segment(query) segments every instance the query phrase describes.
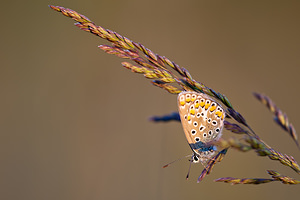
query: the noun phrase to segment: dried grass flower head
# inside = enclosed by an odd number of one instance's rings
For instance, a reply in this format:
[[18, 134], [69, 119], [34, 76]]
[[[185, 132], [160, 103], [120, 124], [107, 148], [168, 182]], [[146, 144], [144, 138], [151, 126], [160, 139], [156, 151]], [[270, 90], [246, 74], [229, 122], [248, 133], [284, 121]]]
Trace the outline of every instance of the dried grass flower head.
[[[191, 75], [186, 69], [181, 67], [164, 56], [156, 54], [141, 44], [134, 42], [127, 38], [115, 32], [97, 25], [85, 16], [73, 10], [63, 7], [50, 5], [49, 7], [54, 10], [60, 12], [64, 15], [73, 19], [77, 27], [96, 36], [109, 41], [111, 45], [100, 45], [99, 48], [110, 54], [115, 55], [128, 61], [122, 62], [122, 66], [130, 70], [135, 73], [142, 74], [145, 78], [150, 79], [152, 84], [167, 91], [172, 94], [178, 94], [184, 91], [195, 92], [199, 94], [203, 94], [221, 104], [225, 114], [224, 125], [224, 129], [243, 137], [238, 139], [235, 137], [227, 139], [219, 138], [221, 139], [213, 140], [208, 145], [216, 146], [220, 149], [217, 154], [207, 160], [204, 169], [198, 179], [199, 183], [206, 175], [210, 174], [215, 164], [221, 162], [229, 148], [244, 152], [254, 151], [258, 156], [262, 156], [276, 161], [292, 169], [298, 174], [300, 174], [300, 168], [293, 157], [279, 152], [268, 145], [254, 132], [245, 119], [240, 113], [236, 111], [226, 96], [208, 87], [204, 84], [193, 79]], [[262, 94], [254, 93], [254, 96], [268, 108], [274, 116], [275, 122], [289, 134], [300, 149], [297, 139], [297, 135], [293, 126], [289, 121], [287, 115], [282, 112], [274, 103], [270, 98]], [[299, 184], [300, 182], [290, 177], [285, 176], [273, 170], [266, 170], [271, 178], [240, 178], [226, 177], [217, 179], [214, 181], [235, 184], [259, 184], [277, 181], [286, 184]], [[178, 112], [174, 112], [164, 116], [155, 116], [150, 119], [156, 122], [182, 121]], [[206, 109], [210, 108], [213, 113], [214, 109], [210, 102]], [[194, 153], [190, 160], [196, 159]], [[194, 114], [190, 108], [189, 113]], [[206, 146], [198, 147], [204, 149]], [[169, 164], [164, 166], [166, 168]]]

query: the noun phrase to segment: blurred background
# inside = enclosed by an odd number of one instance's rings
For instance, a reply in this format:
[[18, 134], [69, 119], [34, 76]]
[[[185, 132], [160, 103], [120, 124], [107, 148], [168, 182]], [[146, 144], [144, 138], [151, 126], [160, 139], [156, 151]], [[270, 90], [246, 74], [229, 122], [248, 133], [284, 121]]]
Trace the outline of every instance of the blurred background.
[[[163, 115], [177, 110], [176, 97], [152, 85], [141, 75], [134, 74], [121, 66], [122, 59], [105, 53], [96, 47], [107, 42], [75, 27], [72, 20], [50, 9], [49, 4], [67, 7], [87, 16], [97, 24], [114, 31], [144, 45], [156, 53], [167, 57], [182, 67], [187, 68], [194, 78], [228, 97], [233, 105], [247, 120], [249, 125], [273, 148], [300, 160], [300, 152], [289, 136], [273, 122], [271, 113], [251, 95], [253, 91], [265, 93], [286, 113], [296, 129], [300, 130], [297, 102], [300, 102], [299, 88], [300, 42], [300, 1], [169, 1], [105, 1], [97, 0], [76, 1], [72, 0], [48, 1], [7, 1], [2, 3], [1, 17], [2, 21], [1, 40], [0, 104], [1, 108], [0, 199], [44, 200], [119, 199], [235, 199], [261, 199], [265, 198], [276, 199], [299, 197], [299, 186], [288, 186], [277, 182], [260, 185], [235, 185], [212, 182], [217, 178], [229, 176], [233, 177], [268, 178], [267, 169], [276, 170], [285, 175], [300, 179], [299, 175], [275, 161], [256, 156], [254, 152], [244, 153], [231, 150], [222, 162], [215, 166], [212, 173], [199, 184], [195, 183], [203, 168], [201, 164], [193, 165], [189, 181], [184, 180], [190, 163], [185, 159], [163, 170], [164, 164], [191, 153], [180, 124], [175, 122], [154, 124], [147, 119], [154, 115]], [[231, 134], [224, 130], [223, 135]]]

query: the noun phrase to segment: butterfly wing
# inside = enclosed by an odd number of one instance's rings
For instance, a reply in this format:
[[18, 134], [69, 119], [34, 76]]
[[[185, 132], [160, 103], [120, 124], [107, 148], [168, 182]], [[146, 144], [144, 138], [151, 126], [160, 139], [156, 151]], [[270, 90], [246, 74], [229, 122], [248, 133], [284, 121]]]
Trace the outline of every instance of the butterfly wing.
[[194, 152], [201, 154], [202, 152], [209, 151], [213, 150], [213, 146], [209, 143], [220, 138], [222, 130], [224, 123], [225, 113], [223, 109], [220, 104], [211, 98], [207, 95], [202, 93], [198, 93], [190, 91], [183, 91], [178, 96], [178, 105], [181, 121], [187, 141]]

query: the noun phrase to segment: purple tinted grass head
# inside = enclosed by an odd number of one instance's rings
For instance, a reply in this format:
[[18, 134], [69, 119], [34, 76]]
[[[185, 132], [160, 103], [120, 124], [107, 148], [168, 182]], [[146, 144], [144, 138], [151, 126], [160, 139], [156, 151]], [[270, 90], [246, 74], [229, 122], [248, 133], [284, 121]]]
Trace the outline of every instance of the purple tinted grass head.
[[217, 162], [221, 162], [228, 150], [228, 148], [226, 148], [221, 151], [208, 162], [206, 166], [203, 170], [199, 177], [198, 176], [197, 183], [198, 183], [202, 181], [207, 174], [208, 176]]
[[[109, 54], [115, 55], [123, 59], [128, 59], [129, 62], [122, 62], [122, 66], [130, 70], [135, 73], [143, 74], [144, 78], [151, 79], [152, 84], [161, 88], [172, 94], [178, 94], [184, 91], [193, 91], [199, 93], [203, 93], [211, 97], [224, 105], [224, 110], [226, 114], [226, 119], [224, 122], [225, 129], [237, 134], [246, 136], [241, 139], [234, 138], [224, 139], [222, 138], [215, 141], [213, 145], [215, 145], [222, 149], [219, 153], [210, 159], [198, 179], [198, 182], [202, 181], [205, 176], [211, 173], [213, 167], [223, 159], [229, 148], [232, 148], [242, 152], [255, 151], [258, 156], [265, 156], [272, 160], [277, 160], [282, 164], [289, 167], [300, 175], [300, 167], [292, 156], [288, 156], [279, 152], [268, 146], [265, 142], [261, 140], [248, 124], [243, 116], [234, 109], [228, 98], [224, 95], [213, 90], [202, 83], [194, 80], [189, 72], [164, 56], [159, 55], [154, 53], [149, 49], [139, 43], [134, 42], [127, 38], [115, 32], [97, 25], [85, 16], [73, 10], [63, 7], [50, 5], [49, 7], [54, 10], [60, 12], [65, 16], [72, 18], [76, 22], [75, 24], [78, 28], [110, 42], [110, 45], [100, 45], [99, 48]], [[297, 139], [296, 132], [292, 124], [290, 124], [286, 115], [272, 102], [270, 98], [261, 94], [254, 93], [254, 96], [265, 105], [266, 105], [275, 116], [274, 118], [275, 122], [288, 132], [300, 149]], [[250, 178], [244, 178], [242, 179], [229, 177], [217, 179], [216, 182], [224, 182], [234, 184], [258, 184], [279, 181], [285, 184], [299, 184], [299, 181], [289, 177], [284, 176], [273, 170], [267, 170], [272, 179]], [[171, 113], [173, 114], [159, 117], [155, 116], [149, 119], [156, 122], [181, 121], [178, 112]], [[234, 122], [227, 121], [232, 119]]]
[[[227, 113], [232, 115], [231, 117], [244, 125], [251, 130], [245, 120], [240, 113], [236, 112], [229, 100], [226, 96], [213, 90], [202, 83], [194, 80], [190, 74], [186, 69], [181, 67], [167, 58], [154, 53], [149, 49], [139, 43], [134, 42], [127, 38], [115, 32], [96, 25], [86, 17], [72, 10], [63, 7], [50, 5], [49, 7], [56, 11], [60, 12], [64, 15], [71, 18], [76, 21], [75, 25], [81, 29], [111, 42], [111, 45], [101, 45], [98, 47], [110, 54], [116, 55], [122, 58], [129, 59], [138, 65], [134, 65], [128, 62], [123, 62], [122, 65], [126, 68], [131, 69], [132, 72], [144, 74], [145, 77], [149, 79], [155, 79], [150, 82], [154, 85], [166, 90], [172, 94], [177, 94], [184, 90], [189, 91], [194, 91], [207, 94], [221, 102], [228, 108]], [[175, 75], [170, 69], [179, 74], [179, 76]]]
[[296, 133], [296, 131], [291, 123], [290, 124], [287, 115], [281, 111], [269, 97], [262, 94], [257, 93], [253, 93], [254, 96], [261, 102], [275, 115], [274, 117], [274, 121], [284, 130], [289, 133], [289, 134], [292, 138], [296, 144], [300, 151], [300, 147], [298, 141], [297, 142], [298, 137]]
[[258, 178], [239, 178], [227, 177], [216, 179], [215, 182], [220, 182], [229, 183], [233, 185], [240, 184], [256, 184], [254, 185], [260, 184], [272, 182], [277, 181], [279, 181], [284, 184], [289, 184], [291, 185], [300, 184], [300, 181], [294, 179], [290, 177], [282, 175], [277, 172], [273, 170], [267, 170], [268, 174], [273, 178], [266, 179]]

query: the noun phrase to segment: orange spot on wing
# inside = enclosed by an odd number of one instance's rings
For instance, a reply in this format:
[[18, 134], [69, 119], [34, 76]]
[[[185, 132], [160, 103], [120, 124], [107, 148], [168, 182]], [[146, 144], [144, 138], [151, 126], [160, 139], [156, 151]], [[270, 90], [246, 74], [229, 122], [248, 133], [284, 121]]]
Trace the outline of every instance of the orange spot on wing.
[[211, 113], [212, 112], [216, 109], [216, 106], [212, 106], [210, 109]]
[[220, 111], [216, 111], [215, 115], [216, 114], [219, 118], [220, 117], [222, 116], [222, 112]]
[[190, 96], [187, 96], [186, 98], [186, 102], [189, 103], [191, 100]]
[[196, 110], [192, 109], [190, 110], [190, 114], [195, 115], [195, 111]]
[[212, 103], [208, 103], [206, 104], [205, 105], [205, 109], [209, 109], [208, 108], [211, 104]]
[[225, 116], [224, 112], [221, 118], [223, 120]]
[[189, 114], [187, 117], [188, 122], [189, 121], [191, 120], [191, 116]]
[[200, 104], [200, 105], [202, 108], [205, 104], [206, 103], [201, 101]]

